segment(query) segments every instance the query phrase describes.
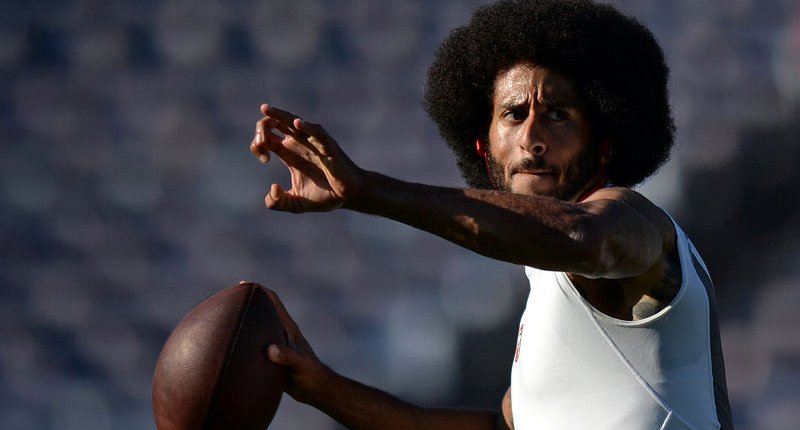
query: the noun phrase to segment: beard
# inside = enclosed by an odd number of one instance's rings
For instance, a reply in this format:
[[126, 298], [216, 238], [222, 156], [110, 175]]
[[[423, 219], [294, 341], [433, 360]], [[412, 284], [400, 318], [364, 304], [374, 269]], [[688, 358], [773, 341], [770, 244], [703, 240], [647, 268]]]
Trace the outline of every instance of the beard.
[[542, 192], [535, 192], [534, 194], [555, 198], [561, 200], [569, 200], [576, 197], [596, 177], [601, 168], [599, 151], [595, 145], [588, 145], [564, 166], [557, 166], [549, 164], [541, 157], [535, 157], [525, 158], [509, 168], [507, 175], [505, 169], [492, 156], [490, 150], [487, 155], [487, 165], [489, 172], [489, 178], [493, 188], [511, 192], [511, 178], [515, 172], [526, 170], [549, 170], [553, 172], [553, 177], [557, 179], [553, 189]]

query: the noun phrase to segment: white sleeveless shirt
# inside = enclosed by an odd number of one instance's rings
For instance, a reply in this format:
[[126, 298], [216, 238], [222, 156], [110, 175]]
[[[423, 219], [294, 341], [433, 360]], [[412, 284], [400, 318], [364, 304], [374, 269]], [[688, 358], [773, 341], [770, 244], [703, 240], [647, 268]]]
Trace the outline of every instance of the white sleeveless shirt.
[[683, 231], [675, 223], [683, 283], [673, 301], [657, 314], [639, 321], [625, 321], [610, 317], [595, 309], [583, 299], [565, 273], [546, 271], [525, 267], [532, 288], [520, 323], [517, 346], [511, 376], [511, 398], [515, 430], [576, 430], [580, 429], [639, 430], [717, 429], [732, 428], [714, 306], [712, 287], [704, 264]]

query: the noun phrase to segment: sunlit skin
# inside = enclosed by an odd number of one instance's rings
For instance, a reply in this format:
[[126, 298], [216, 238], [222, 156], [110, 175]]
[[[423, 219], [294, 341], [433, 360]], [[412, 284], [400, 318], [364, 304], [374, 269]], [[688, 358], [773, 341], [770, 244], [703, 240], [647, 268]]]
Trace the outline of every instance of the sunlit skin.
[[489, 164], [490, 175], [495, 186], [519, 194], [534, 194], [551, 196], [564, 200], [575, 200], [587, 190], [605, 183], [604, 164], [608, 161], [597, 145], [592, 145], [592, 132], [586, 108], [571, 80], [561, 75], [525, 62], [499, 74], [495, 82], [492, 117], [489, 133]]
[[[388, 218], [431, 233], [492, 259], [566, 273], [587, 302], [606, 315], [627, 321], [651, 317], [670, 302], [680, 286], [681, 277], [675, 249], [676, 233], [670, 218], [647, 199], [629, 188], [607, 186], [606, 165], [611, 159], [613, 143], [594, 136], [586, 108], [572, 80], [549, 70], [523, 63], [502, 72], [496, 78], [488, 139], [487, 170], [497, 190], [447, 188], [403, 181], [358, 167], [321, 125], [302, 120], [294, 114], [263, 104], [250, 150], [264, 163], [270, 163], [274, 155], [286, 166], [291, 178], [291, 189], [272, 183], [264, 202], [269, 209], [299, 213], [328, 211], [343, 208]], [[270, 346], [269, 360], [290, 368], [292, 383], [287, 392], [296, 399], [312, 405], [353, 429], [494, 430], [498, 415], [492, 412], [421, 408], [337, 374], [320, 362], [287, 314], [282, 316], [287, 327], [293, 327], [290, 339], [296, 347]], [[503, 428], [513, 428], [509, 390], [502, 401]]]

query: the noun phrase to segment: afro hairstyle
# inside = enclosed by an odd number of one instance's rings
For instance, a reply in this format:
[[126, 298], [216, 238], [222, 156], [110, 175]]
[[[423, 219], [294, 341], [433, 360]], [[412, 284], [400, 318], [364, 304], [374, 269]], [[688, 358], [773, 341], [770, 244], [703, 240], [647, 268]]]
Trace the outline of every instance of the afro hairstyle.
[[607, 168], [610, 183], [617, 186], [635, 186], [653, 174], [667, 161], [674, 139], [675, 128], [669, 106], [667, 84], [669, 72], [661, 50], [652, 33], [634, 19], [623, 15], [612, 6], [584, 0], [506, 0], [477, 9], [468, 25], [454, 29], [440, 46], [430, 67], [422, 102], [428, 114], [436, 124], [442, 137], [456, 156], [457, 165], [469, 186], [477, 188], [492, 188], [483, 159], [475, 150], [475, 140], [487, 137], [491, 121], [494, 84], [497, 76], [517, 64], [528, 62], [572, 78], [588, 107], [594, 142], [609, 140], [613, 152]]

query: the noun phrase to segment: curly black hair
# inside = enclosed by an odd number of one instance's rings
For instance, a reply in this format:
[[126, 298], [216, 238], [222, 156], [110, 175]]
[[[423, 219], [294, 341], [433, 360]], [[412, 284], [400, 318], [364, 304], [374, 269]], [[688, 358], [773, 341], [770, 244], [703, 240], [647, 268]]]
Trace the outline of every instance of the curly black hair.
[[652, 33], [634, 19], [623, 15], [612, 6], [584, 0], [507, 0], [477, 9], [468, 25], [453, 30], [439, 48], [429, 71], [423, 102], [425, 109], [437, 125], [442, 136], [456, 156], [459, 169], [469, 185], [476, 188], [492, 188], [483, 159], [475, 152], [475, 139], [487, 137], [491, 120], [494, 83], [498, 74], [522, 62], [529, 62], [572, 78], [588, 106], [594, 141], [610, 140], [613, 152], [607, 168], [610, 182], [618, 186], [632, 186], [642, 182], [667, 161], [674, 139], [675, 126], [671, 116], [667, 91], [668, 69], [661, 50]]

